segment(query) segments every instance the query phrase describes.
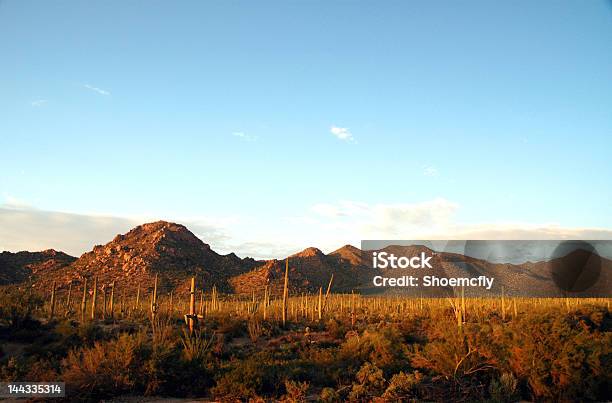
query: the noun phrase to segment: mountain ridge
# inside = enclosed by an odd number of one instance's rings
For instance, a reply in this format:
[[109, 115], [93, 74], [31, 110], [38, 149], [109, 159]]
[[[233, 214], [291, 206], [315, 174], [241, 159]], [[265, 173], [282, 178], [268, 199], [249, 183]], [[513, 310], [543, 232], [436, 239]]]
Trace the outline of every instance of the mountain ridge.
[[[118, 283], [122, 287], [130, 289], [138, 287], [151, 288], [155, 278], [159, 278], [159, 289], [163, 292], [186, 289], [189, 277], [195, 277], [202, 288], [209, 289], [215, 286], [222, 292], [241, 294], [260, 292], [266, 285], [274, 292], [279, 292], [284, 281], [285, 259], [256, 260], [249, 257], [241, 258], [233, 253], [222, 255], [216, 252], [183, 225], [164, 221], [157, 221], [137, 226], [126, 233], [117, 235], [105, 245], [95, 245], [91, 251], [84, 253], [78, 258], [53, 250], [38, 252], [0, 253], [0, 285], [29, 283], [35, 290], [49, 289], [53, 281], [60, 289], [97, 278], [100, 284]], [[372, 287], [372, 276], [402, 276], [410, 273], [403, 269], [371, 269], [368, 254], [351, 245], [345, 245], [327, 254], [313, 246], [288, 256], [290, 287], [294, 292], [313, 292], [326, 287], [332, 274], [334, 278], [333, 292], [347, 292], [358, 290], [365, 293], [374, 293], [382, 291]], [[556, 260], [521, 264], [495, 263], [455, 253], [436, 252], [422, 245], [401, 246], [391, 245], [381, 250], [405, 256], [415, 256], [423, 252], [432, 254], [433, 268], [427, 274], [451, 277], [489, 275], [498, 279], [492, 292], [498, 292], [503, 284], [507, 293], [530, 284], [534, 291], [551, 294], [557, 292], [550, 275]], [[602, 282], [604, 290], [609, 290], [612, 261], [602, 258], [607, 268]], [[414, 271], [423, 276], [423, 271]]]

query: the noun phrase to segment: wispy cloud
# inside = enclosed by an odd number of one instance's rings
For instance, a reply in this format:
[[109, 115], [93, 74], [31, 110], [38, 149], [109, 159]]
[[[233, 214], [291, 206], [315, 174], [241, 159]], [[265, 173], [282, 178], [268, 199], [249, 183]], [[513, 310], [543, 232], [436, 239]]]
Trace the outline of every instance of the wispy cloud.
[[88, 84], [84, 84], [83, 87], [104, 96], [108, 96], [112, 94], [108, 91], [94, 86]]
[[317, 245], [323, 250], [332, 250], [342, 244], [349, 243], [358, 246], [363, 239], [405, 239], [440, 240], [457, 239], [461, 240], [480, 239], [514, 240], [549, 239], [612, 239], [612, 228], [567, 227], [554, 223], [498, 222], [464, 223], [457, 220], [457, 214], [461, 207], [454, 202], [441, 198], [418, 203], [372, 204], [354, 201], [343, 201], [335, 203], [320, 203], [311, 207], [311, 213], [294, 219], [293, 231], [299, 226], [302, 239], [310, 238], [316, 239]]
[[20, 209], [33, 208], [30, 204], [23, 200], [15, 197], [6, 193], [3, 194], [4, 202], [0, 204], [0, 207], [4, 207], [14, 209]]
[[185, 217], [179, 220], [168, 217], [125, 217], [40, 210], [8, 195], [4, 195], [4, 203], [0, 203], [0, 251], [39, 250], [54, 248], [77, 256], [92, 249], [94, 245], [108, 243], [117, 233], [125, 233], [135, 226], [161, 218], [182, 223], [217, 252], [224, 253], [234, 252], [240, 256], [252, 256], [256, 258], [283, 258], [308, 246], [316, 246], [328, 253], [347, 243], [359, 246], [362, 239], [419, 239], [424, 240], [477, 239], [612, 239], [612, 229], [601, 228], [564, 227], [556, 224], [511, 222], [468, 224], [457, 222], [455, 215], [459, 208], [455, 203], [441, 198], [416, 203], [374, 204], [352, 201], [317, 204], [303, 216], [286, 218], [270, 217], [263, 219], [252, 217], [245, 222], [233, 217]]
[[242, 132], [233, 132], [232, 135], [236, 137], [240, 138], [246, 141], [253, 142], [251, 141], [255, 141], [259, 138], [256, 136], [252, 135]]
[[423, 170], [423, 175], [429, 177], [433, 177], [438, 176], [438, 170], [434, 167], [430, 166], [426, 166]]
[[[144, 223], [158, 220], [160, 218], [128, 217], [88, 214], [79, 214], [55, 211], [41, 210], [26, 205], [22, 202], [5, 196], [6, 203], [0, 203], [0, 252], [5, 250], [14, 251], [28, 250], [33, 251], [43, 250], [51, 248], [63, 251], [77, 257], [84, 252], [89, 251], [97, 244], [104, 244], [110, 241], [119, 233], [125, 233], [134, 227]], [[200, 220], [170, 220], [180, 222], [186, 226], [199, 237], [217, 250], [225, 250], [225, 242], [229, 239], [225, 233], [225, 229], [217, 224]]]
[[353, 201], [345, 201], [334, 204], [320, 203], [313, 206], [311, 210], [316, 214], [322, 217], [330, 223], [336, 221], [343, 226], [348, 225], [359, 233], [373, 235], [384, 238], [394, 235], [398, 236], [405, 231], [420, 228], [438, 228], [446, 226], [458, 208], [457, 204], [442, 198], [418, 203], [372, 204]]
[[48, 101], [44, 99], [37, 99], [31, 102], [31, 106], [36, 107], [40, 107], [46, 105]]
[[354, 138], [351, 132], [348, 128], [339, 127], [332, 125], [330, 129], [331, 134], [332, 134], [339, 139], [345, 141], [354, 141]]

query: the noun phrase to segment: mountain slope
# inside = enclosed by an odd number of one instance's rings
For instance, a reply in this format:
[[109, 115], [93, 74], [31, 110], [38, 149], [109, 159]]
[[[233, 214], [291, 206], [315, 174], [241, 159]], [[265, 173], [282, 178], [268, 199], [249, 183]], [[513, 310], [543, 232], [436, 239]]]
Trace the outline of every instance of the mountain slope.
[[[78, 287], [87, 279], [90, 285], [95, 277], [101, 286], [115, 282], [120, 289], [152, 289], [156, 275], [159, 279], [158, 288], [161, 294], [176, 290], [181, 292], [187, 289], [189, 278], [195, 275], [199, 288], [210, 289], [214, 284], [222, 292], [242, 294], [254, 292], [261, 293], [267, 284], [273, 293], [280, 293], [284, 282], [285, 260], [256, 260], [249, 258], [242, 259], [233, 254], [219, 255], [182, 225], [163, 221], [137, 226], [126, 234], [118, 235], [106, 245], [98, 245], [77, 259], [57, 251], [5, 253], [0, 254], [0, 285], [29, 282], [33, 288], [46, 292], [54, 281], [60, 289], [72, 284]], [[288, 257], [289, 265], [289, 285], [292, 293], [303, 292], [316, 292], [321, 287], [326, 288], [333, 273], [332, 292], [349, 292], [353, 290], [366, 294], [393, 294], [433, 296], [449, 296], [460, 291], [451, 287], [433, 288], [413, 288], [405, 287], [387, 288], [373, 287], [373, 276], [396, 277], [412, 275], [421, 279], [425, 276], [448, 277], [495, 277], [492, 290], [473, 288], [465, 289], [466, 296], [483, 296], [500, 295], [502, 286], [506, 295], [550, 296], [561, 295], [551, 275], [559, 267], [584, 258], [580, 252], [546, 262], [529, 262], [522, 264], [500, 264], [455, 253], [436, 252], [422, 245], [400, 246], [389, 246], [381, 250], [399, 256], [418, 256], [423, 253], [431, 257], [432, 268], [408, 269], [372, 269], [372, 251], [363, 251], [350, 245], [346, 245], [327, 255], [317, 248], [311, 247]], [[601, 279], [591, 291], [606, 295], [612, 286], [612, 261], [601, 257]]]
[[176, 288], [185, 288], [187, 279], [193, 276], [198, 277], [198, 282], [210, 289], [214, 284], [222, 290], [229, 291], [227, 280], [232, 276], [242, 273], [255, 265], [255, 261], [251, 259], [241, 259], [232, 254], [226, 256], [218, 254], [182, 225], [163, 221], [158, 221], [141, 225], [122, 235], [118, 235], [108, 244], [95, 246], [92, 251], [86, 253], [68, 267], [62, 267], [39, 277], [36, 282], [37, 287], [49, 287], [50, 282], [56, 280], [60, 287], [65, 287], [71, 282], [79, 284], [86, 278], [91, 279], [97, 277], [100, 284], [115, 282], [121, 287], [133, 289], [139, 286], [149, 288], [153, 287], [155, 275], [159, 276], [159, 292], [168, 292]]
[[[326, 255], [318, 249], [311, 247], [288, 257], [289, 263], [289, 287], [294, 292], [316, 292], [321, 286], [325, 291], [333, 273], [334, 277], [332, 288], [333, 292], [348, 292], [361, 286], [371, 280], [371, 272], [365, 266], [353, 263], [355, 256], [344, 256], [340, 253], [333, 253]], [[272, 292], [279, 293], [283, 286], [285, 269], [285, 260], [271, 260], [265, 262], [254, 269], [231, 279], [230, 283], [234, 292], [239, 293], [261, 292], [266, 285], [270, 286]]]
[[40, 252], [30, 252], [24, 251], [15, 253], [7, 252], [0, 253], [0, 285], [4, 285], [23, 282], [40, 273], [51, 271], [55, 269], [67, 266], [77, 259], [64, 253], [50, 249]]

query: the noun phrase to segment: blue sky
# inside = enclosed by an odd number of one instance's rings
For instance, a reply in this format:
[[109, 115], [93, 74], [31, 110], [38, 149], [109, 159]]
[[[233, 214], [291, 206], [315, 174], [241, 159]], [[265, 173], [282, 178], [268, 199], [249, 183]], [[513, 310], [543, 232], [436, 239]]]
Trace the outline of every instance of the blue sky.
[[[161, 218], [183, 222], [219, 250], [262, 256], [278, 256], [312, 244], [327, 250], [368, 237], [393, 238], [473, 236], [526, 237], [607, 236], [612, 224], [612, 163], [612, 6], [607, 1], [419, 2], [288, 1], [280, 2], [37, 2], [8, 0], [0, 3], [0, 204], [0, 249], [62, 248], [78, 254], [139, 222]], [[65, 227], [71, 228], [75, 240], [68, 240]]]

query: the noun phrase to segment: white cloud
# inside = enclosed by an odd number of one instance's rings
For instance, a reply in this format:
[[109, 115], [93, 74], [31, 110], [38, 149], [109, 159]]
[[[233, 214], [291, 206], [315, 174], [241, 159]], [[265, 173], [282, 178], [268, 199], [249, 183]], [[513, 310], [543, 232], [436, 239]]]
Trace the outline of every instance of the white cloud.
[[3, 204], [0, 208], [0, 251], [6, 250], [15, 251], [25, 250], [36, 251], [52, 248], [77, 256], [92, 249], [95, 244], [103, 244], [109, 242], [116, 234], [125, 232], [139, 223], [129, 219], [117, 217], [91, 216], [51, 211], [38, 210], [30, 208], [21, 208], [17, 209]]
[[438, 198], [428, 201], [419, 203], [375, 204], [370, 204], [352, 201], [343, 201], [335, 204], [321, 203], [314, 205], [310, 210], [324, 219], [323, 225], [329, 228], [335, 226], [352, 234], [361, 234], [361, 238], [384, 239], [397, 237], [401, 240], [407, 234], [419, 228], [436, 228], [446, 225], [457, 209], [457, 205], [445, 199]]
[[358, 246], [363, 239], [430, 240], [448, 240], [452, 239], [465, 240], [493, 239], [498, 240], [575, 239], [589, 240], [598, 239], [612, 239], [612, 228], [565, 227], [554, 223], [499, 222], [488, 222], [473, 224], [458, 222], [456, 215], [460, 208], [456, 203], [442, 198], [438, 198], [420, 203], [372, 204], [350, 201], [343, 201], [335, 203], [319, 203], [311, 207], [310, 214], [292, 219], [294, 231], [299, 231], [303, 245], [303, 239], [315, 239], [315, 245], [326, 251], [331, 251], [343, 244], [349, 243]]
[[342, 201], [336, 204], [324, 203], [319, 203], [312, 206], [311, 210], [318, 215], [325, 217], [339, 217], [360, 215], [358, 214], [367, 212], [371, 207], [367, 203], [363, 203], [352, 201]]
[[434, 167], [430, 166], [426, 166], [423, 171], [423, 175], [429, 177], [433, 177], [438, 176], [438, 170]]
[[566, 227], [553, 223], [500, 222], [469, 224], [458, 222], [456, 216], [460, 208], [457, 204], [442, 197], [417, 203], [374, 204], [355, 201], [342, 201], [334, 203], [320, 203], [313, 206], [301, 216], [289, 217], [185, 217], [181, 218], [157, 216], [139, 217], [124, 217], [108, 215], [80, 214], [35, 209], [23, 201], [5, 194], [4, 203], [0, 205], [0, 251], [39, 250], [53, 248], [77, 256], [92, 249], [94, 245], [107, 243], [117, 234], [126, 232], [137, 225], [161, 219], [182, 223], [217, 252], [222, 253], [233, 252], [242, 257], [251, 256], [259, 259], [270, 258], [282, 258], [310, 246], [318, 247], [328, 253], [347, 243], [359, 246], [362, 239], [433, 240], [510, 239], [581, 239], [585, 240], [602, 239], [612, 239], [612, 229], [580, 227]]
[[331, 134], [332, 134], [338, 138], [338, 139], [346, 141], [354, 141], [354, 138], [352, 134], [348, 128], [344, 128], [335, 126], [331, 126], [330, 130]]
[[112, 94], [108, 91], [88, 84], [84, 84], [83, 87], [95, 92], [101, 95], [108, 96]]
[[[110, 242], [117, 234], [126, 232], [138, 225], [148, 222], [156, 221], [161, 218], [126, 217], [99, 215], [77, 214], [64, 212], [41, 210], [25, 206], [6, 203], [0, 205], [0, 252], [5, 250], [14, 251], [26, 250], [37, 251], [51, 248], [63, 251], [74, 256], [79, 256], [83, 253], [92, 249], [94, 245]], [[204, 241], [217, 250], [222, 249], [228, 238], [224, 228], [201, 219], [191, 221], [171, 220], [183, 224]]]
[[46, 105], [48, 101], [44, 99], [37, 99], [31, 102], [31, 106], [36, 107], [40, 107]]
[[234, 136], [242, 139], [249, 142], [255, 141], [259, 138], [256, 136], [250, 135], [243, 132], [233, 132], [232, 135]]
[[8, 208], [17, 209], [22, 209], [31, 208], [31, 205], [23, 200], [20, 199], [8, 194], [4, 193], [3, 195], [4, 201], [0, 206], [1, 207], [3, 206]]
[[[496, 223], [486, 223], [466, 225], [454, 225], [448, 229], [448, 234], [446, 239], [458, 239], [477, 240], [481, 239], [490, 240], [555, 240], [559, 239], [566, 240], [608, 240], [612, 239], [612, 230], [603, 228], [579, 227], [565, 227], [555, 223], [545, 223], [539, 224], [520, 222], [500, 222]], [[442, 234], [436, 234], [439, 240]]]

